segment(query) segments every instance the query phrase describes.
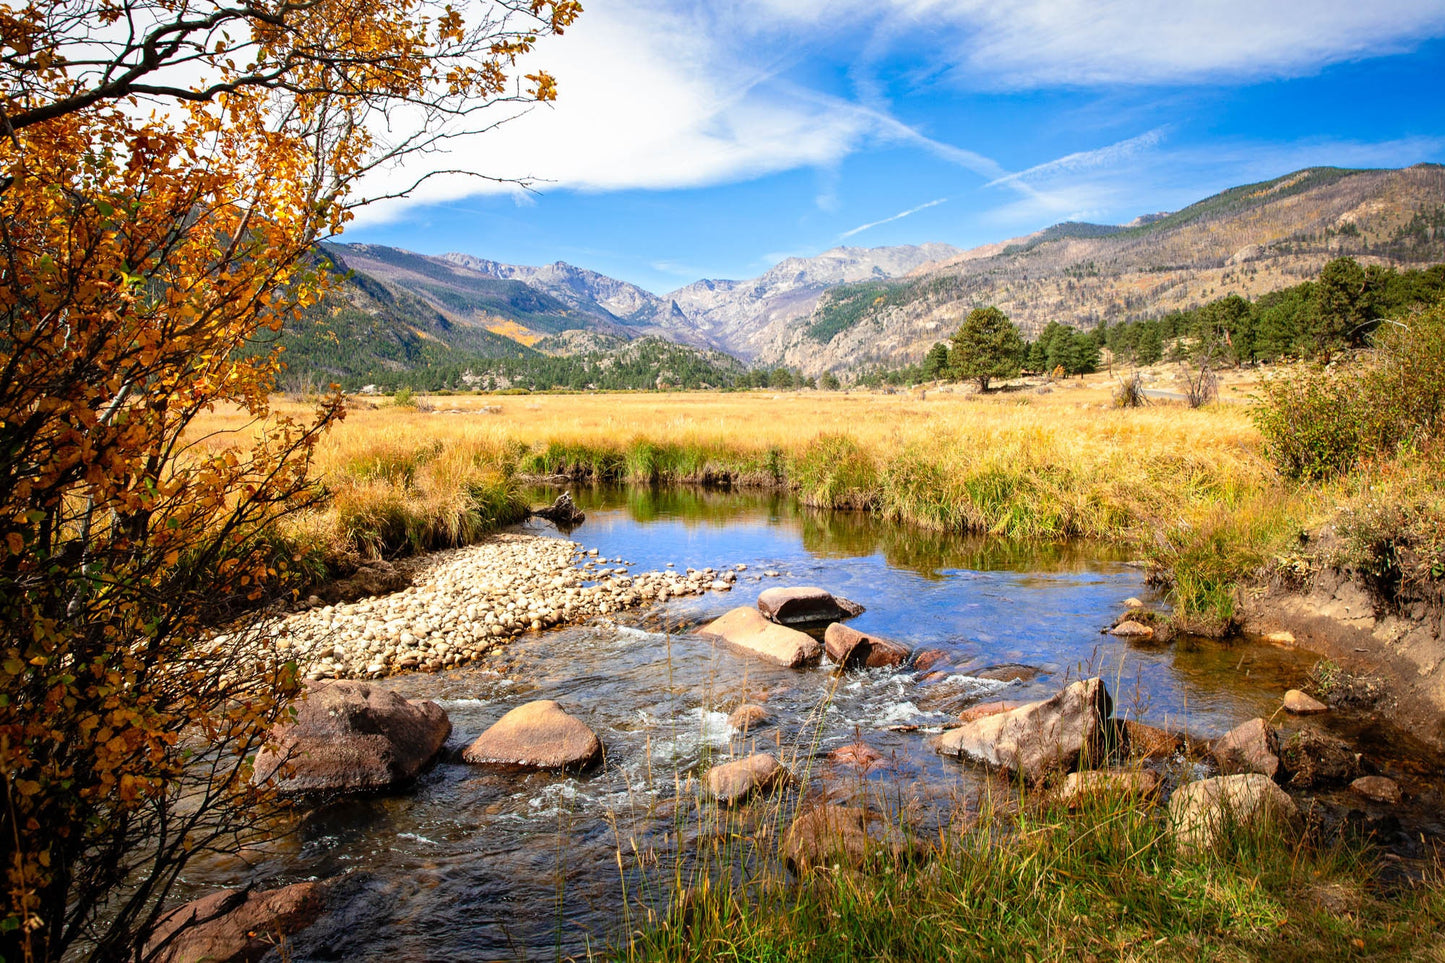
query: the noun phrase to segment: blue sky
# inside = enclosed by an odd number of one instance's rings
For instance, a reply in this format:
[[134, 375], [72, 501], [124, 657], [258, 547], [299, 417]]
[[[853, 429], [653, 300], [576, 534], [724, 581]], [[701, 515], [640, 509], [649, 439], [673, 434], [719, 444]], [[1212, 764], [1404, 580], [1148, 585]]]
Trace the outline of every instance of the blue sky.
[[459, 176], [433, 178], [409, 199], [367, 208], [342, 240], [391, 244], [431, 254], [460, 251], [511, 263], [572, 262], [662, 293], [702, 277], [751, 278], [787, 255], [809, 256], [840, 244], [870, 246], [941, 241], [965, 248], [1013, 237], [1066, 219], [1121, 223], [1143, 213], [1176, 209], [1215, 191], [1314, 165], [1369, 167], [1445, 161], [1445, 0], [1195, 0], [704, 0], [584, 0], [585, 14], [565, 36], [541, 44], [536, 59], [559, 77], [560, 99], [486, 133], [454, 141], [449, 155], [428, 162], [496, 177], [533, 179], [534, 191]]

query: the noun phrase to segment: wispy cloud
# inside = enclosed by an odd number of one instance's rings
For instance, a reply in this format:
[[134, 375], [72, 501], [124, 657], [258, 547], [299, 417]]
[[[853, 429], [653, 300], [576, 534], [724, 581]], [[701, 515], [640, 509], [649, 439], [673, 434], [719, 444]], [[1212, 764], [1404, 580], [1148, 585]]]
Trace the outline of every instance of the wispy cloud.
[[1160, 144], [1168, 128], [1160, 127], [1145, 133], [1093, 150], [1072, 153], [1016, 173], [1008, 174], [990, 181], [985, 187], [1010, 185], [1023, 181], [1110, 167], [1133, 158], [1142, 152]]
[[881, 225], [899, 220], [926, 209], [940, 205], [946, 202], [950, 198], [940, 198], [916, 206], [882, 219], [860, 225], [839, 235], [840, 240], [848, 238]]

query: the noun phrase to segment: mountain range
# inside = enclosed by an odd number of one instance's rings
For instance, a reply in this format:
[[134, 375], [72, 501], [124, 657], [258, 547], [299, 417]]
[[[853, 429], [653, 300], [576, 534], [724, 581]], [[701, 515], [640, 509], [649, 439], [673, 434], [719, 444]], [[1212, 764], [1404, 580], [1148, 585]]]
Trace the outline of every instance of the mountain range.
[[938, 243], [876, 248], [838, 247], [811, 258], [789, 258], [751, 280], [703, 279], [662, 295], [563, 261], [537, 267], [504, 264], [461, 252], [434, 256], [370, 244], [327, 244], [323, 254], [346, 272], [344, 284], [302, 328], [283, 333], [291, 367], [352, 381], [380, 372], [414, 372], [424, 385], [426, 369], [561, 355], [604, 355], [638, 339], [658, 339], [726, 354], [756, 365], [785, 366], [812, 375], [866, 365], [912, 363], [955, 330], [971, 308], [995, 303], [1031, 336], [1053, 320], [1077, 327], [1156, 316], [1205, 303], [1232, 292], [1252, 297], [1314, 276], [1327, 260], [1344, 254], [1393, 267], [1445, 262], [1445, 166], [1424, 164], [1398, 170], [1313, 168], [1222, 192], [1175, 212], [1145, 215], [1123, 226], [1068, 222], [1028, 235], [964, 251]]

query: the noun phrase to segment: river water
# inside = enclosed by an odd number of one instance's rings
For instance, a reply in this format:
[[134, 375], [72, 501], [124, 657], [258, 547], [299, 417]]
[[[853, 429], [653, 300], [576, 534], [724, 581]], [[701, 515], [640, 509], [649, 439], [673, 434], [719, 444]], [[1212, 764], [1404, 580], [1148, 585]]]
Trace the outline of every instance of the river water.
[[[481, 663], [444, 673], [397, 676], [380, 682], [412, 698], [437, 699], [455, 727], [444, 759], [404, 793], [333, 802], [308, 813], [281, 843], [240, 871], [234, 864], [190, 874], [187, 889], [343, 877], [333, 911], [289, 948], [293, 960], [422, 961], [556, 958], [606, 950], [641, 900], [656, 903], [665, 887], [645, 893], [649, 874], [662, 875], [694, 836], [699, 810], [690, 801], [687, 779], [746, 747], [725, 718], [743, 700], [763, 703], [776, 721], [745, 740], [807, 771], [814, 796], [903, 795], [919, 820], [938, 822], [975, 795], [988, 776], [928, 749], [929, 732], [976, 700], [1044, 698], [1079, 676], [1103, 675], [1122, 715], [1203, 735], [1217, 734], [1250, 717], [1275, 713], [1284, 689], [1303, 683], [1314, 657], [1289, 648], [1190, 641], [1164, 646], [1131, 645], [1101, 633], [1131, 596], [1152, 601], [1139, 567], [1097, 545], [1024, 546], [910, 530], [857, 514], [811, 512], [785, 497], [687, 491], [582, 491], [575, 493], [589, 518], [568, 537], [640, 572], [667, 566], [726, 569], [745, 564], [732, 591], [681, 599], [592, 624], [524, 635]], [[867, 606], [849, 625], [943, 654], [929, 672], [887, 669], [838, 673], [828, 664], [799, 671], [773, 667], [712, 646], [688, 631], [776, 585], [817, 585]], [[605, 765], [586, 775], [495, 773], [459, 762], [460, 750], [509, 709], [540, 697], [554, 699], [597, 731], [606, 749]], [[827, 752], [861, 738], [885, 759], [866, 776], [826, 760]], [[978, 679], [973, 673], [1006, 662], [1040, 670], [1030, 682], [1005, 684]], [[550, 525], [534, 522], [522, 530], [562, 538]]]

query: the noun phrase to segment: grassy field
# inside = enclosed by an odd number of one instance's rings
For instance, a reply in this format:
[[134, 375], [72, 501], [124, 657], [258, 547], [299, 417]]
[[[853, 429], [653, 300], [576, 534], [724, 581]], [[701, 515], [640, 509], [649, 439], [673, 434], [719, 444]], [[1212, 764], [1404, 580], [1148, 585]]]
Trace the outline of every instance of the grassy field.
[[[1100, 377], [977, 395], [954, 387], [898, 393], [776, 392], [482, 396], [458, 395], [417, 399], [417, 408], [358, 398], [346, 418], [321, 444], [314, 473], [328, 494], [324, 509], [298, 522], [297, 538], [334, 560], [365, 554], [397, 554], [462, 543], [521, 516], [517, 476], [565, 474], [581, 480], [660, 484], [706, 484], [790, 489], [810, 506], [870, 510], [889, 520], [934, 529], [1033, 539], [1097, 538], [1133, 545], [1170, 571], [1178, 569], [1181, 608], [1228, 618], [1232, 585], [1241, 570], [1260, 562], [1301, 524], [1309, 507], [1266, 464], [1245, 404], [1249, 383], [1226, 384], [1222, 402], [1197, 411], [1173, 401], [1122, 411], [1111, 406], [1112, 380]], [[234, 420], [220, 412], [198, 426], [212, 445], [225, 444]]]
[[[660, 485], [696, 484], [790, 490], [809, 506], [870, 511], [887, 520], [929, 529], [1028, 539], [1100, 538], [1136, 550], [1170, 589], [1176, 617], [1194, 631], [1226, 632], [1235, 617], [1240, 584], [1269, 567], [1291, 564], [1302, 531], [1341, 518], [1353, 563], [1392, 545], [1391, 523], [1424, 532], [1423, 564], [1430, 578], [1445, 549], [1438, 498], [1441, 459], [1427, 447], [1390, 462], [1368, 463], [1339, 479], [1307, 483], [1283, 479], [1271, 463], [1250, 412], [1258, 374], [1233, 372], [1222, 380], [1219, 402], [1196, 410], [1169, 399], [1126, 410], [1111, 404], [1116, 381], [1106, 374], [1049, 385], [1026, 385], [979, 395], [956, 385], [894, 393], [797, 391], [432, 396], [400, 406], [385, 398], [354, 399], [348, 416], [320, 445], [314, 472], [326, 495], [321, 509], [299, 520], [290, 534], [335, 572], [365, 555], [398, 555], [467, 542], [526, 513], [517, 491], [524, 476], [565, 475], [575, 480]], [[235, 417], [217, 412], [198, 425], [210, 445], [226, 445]], [[1176, 371], [1164, 365], [1151, 385], [1165, 394], [1177, 390]], [[282, 401], [279, 408], [296, 413], [302, 405]]]

